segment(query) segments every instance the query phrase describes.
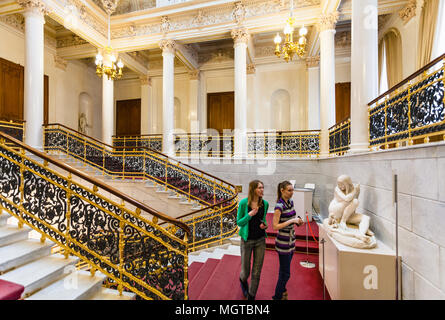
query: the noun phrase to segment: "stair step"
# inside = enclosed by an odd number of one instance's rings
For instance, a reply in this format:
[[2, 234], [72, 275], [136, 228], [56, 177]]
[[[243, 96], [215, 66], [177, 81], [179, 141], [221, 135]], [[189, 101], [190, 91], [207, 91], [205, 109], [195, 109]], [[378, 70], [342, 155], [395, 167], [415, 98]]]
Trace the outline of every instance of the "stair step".
[[22, 296], [25, 296], [45, 287], [58, 279], [65, 273], [65, 274], [69, 272], [67, 268], [68, 266], [74, 268], [74, 265], [79, 259], [75, 257], [68, 257], [66, 260], [63, 255], [57, 254], [53, 254], [53, 255], [41, 258], [8, 272], [1, 276], [0, 279], [23, 285], [25, 289]]
[[[228, 281], [226, 273], [228, 269], [234, 268], [235, 269], [241, 265], [241, 261], [240, 257], [228, 255], [225, 255], [220, 261], [220, 263], [216, 267], [213, 272], [197, 299], [198, 300], [206, 300], [210, 299], [215, 296], [222, 300], [226, 300], [232, 293], [228, 290], [233, 286], [234, 278], [236, 281], [237, 277], [233, 277], [232, 281]], [[215, 293], [219, 293], [216, 296]]]
[[1, 227], [0, 228], [0, 247], [2, 247], [19, 241], [28, 239], [29, 234], [31, 230], [31, 229], [25, 226], [24, 227], [20, 229], [16, 226], [10, 225], [5, 225]]
[[136, 296], [136, 294], [132, 292], [123, 291], [121, 296], [120, 294], [119, 296], [119, 291], [114, 289], [106, 288], [101, 288], [99, 291], [90, 297], [90, 300], [135, 300]]
[[190, 283], [189, 288], [189, 299], [194, 300], [196, 300], [209, 279], [212, 275], [214, 270], [219, 263], [221, 261], [217, 259], [208, 259], [204, 265], [199, 271], [194, 278]]
[[196, 275], [200, 270], [204, 264], [205, 263], [197, 262], [193, 262], [193, 263], [189, 265], [188, 272], [188, 277], [189, 283], [191, 283]]
[[94, 296], [102, 287], [102, 283], [107, 277], [103, 274], [97, 271], [93, 277], [89, 271], [78, 270], [44, 288], [27, 298], [26, 300], [86, 300]]
[[4, 211], [0, 214], [0, 227], [6, 225], [7, 223], [7, 221], [11, 216]]
[[54, 244], [48, 241], [43, 245], [39, 240], [35, 239], [26, 239], [0, 248], [0, 273], [2, 273], [13, 268], [17, 267], [50, 254], [51, 248]]

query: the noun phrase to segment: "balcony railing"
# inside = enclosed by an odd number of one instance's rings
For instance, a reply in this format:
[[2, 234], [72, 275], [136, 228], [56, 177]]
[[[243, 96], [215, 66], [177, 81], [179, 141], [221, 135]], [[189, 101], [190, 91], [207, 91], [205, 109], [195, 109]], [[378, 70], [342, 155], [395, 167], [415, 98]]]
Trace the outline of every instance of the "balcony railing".
[[319, 143], [320, 139], [320, 130], [308, 130], [306, 131], [288, 131], [266, 132], [251, 132], [247, 134], [248, 152], [248, 156], [259, 157], [311, 157], [313, 156], [318, 157], [320, 153]]
[[[23, 142], [25, 138], [25, 121], [23, 120], [8, 120], [0, 119], [0, 132], [2, 132], [18, 140]], [[11, 146], [13, 146], [13, 144], [8, 141], [6, 143]]]
[[369, 144], [371, 149], [385, 149], [414, 144], [445, 140], [445, 111], [444, 84], [445, 54], [444, 54], [369, 103]]
[[350, 117], [347, 119], [339, 122], [330, 128], [329, 129], [329, 155], [342, 155], [346, 153], [350, 149], [351, 129], [350, 131], [351, 123]]
[[144, 147], [160, 152], [162, 151], [162, 135], [158, 134], [147, 134], [149, 135], [126, 136], [113, 136], [112, 139], [113, 146], [118, 147], [123, 147], [127, 148], [136, 147]]
[[233, 157], [234, 139], [233, 135], [213, 135], [204, 133], [196, 134], [187, 133], [185, 134], [175, 134], [175, 144], [176, 156], [195, 157]]

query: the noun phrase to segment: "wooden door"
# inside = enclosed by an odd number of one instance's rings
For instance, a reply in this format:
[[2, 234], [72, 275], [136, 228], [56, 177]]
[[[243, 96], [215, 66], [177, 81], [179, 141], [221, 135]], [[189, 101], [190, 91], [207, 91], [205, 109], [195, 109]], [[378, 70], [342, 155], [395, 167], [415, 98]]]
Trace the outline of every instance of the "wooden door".
[[24, 95], [24, 67], [4, 59], [0, 58], [0, 118], [6, 120], [23, 120]]
[[224, 92], [222, 93], [209, 93], [207, 96], [207, 128], [211, 128], [217, 130], [221, 136], [224, 129], [234, 130], [234, 92]]
[[116, 136], [131, 135], [140, 135], [141, 131], [141, 99], [133, 99], [129, 100], [122, 100], [116, 102]]
[[350, 117], [350, 111], [351, 105], [350, 107], [351, 95], [351, 84], [352, 83], [349, 82], [345, 83], [337, 83], [335, 88], [336, 88], [335, 92], [336, 98], [336, 123], [337, 123]]

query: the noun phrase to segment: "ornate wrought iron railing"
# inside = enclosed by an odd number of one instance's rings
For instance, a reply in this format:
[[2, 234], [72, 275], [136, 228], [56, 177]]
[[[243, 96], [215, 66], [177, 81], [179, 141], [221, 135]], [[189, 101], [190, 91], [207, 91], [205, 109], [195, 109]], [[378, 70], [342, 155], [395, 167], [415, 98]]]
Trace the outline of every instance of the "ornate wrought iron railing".
[[266, 132], [251, 132], [247, 134], [248, 151], [248, 155], [258, 157], [309, 157], [314, 156], [318, 157], [320, 153], [319, 141], [320, 141], [320, 130], [308, 130], [306, 131], [288, 131]]
[[410, 145], [432, 141], [445, 140], [445, 111], [444, 84], [445, 54], [444, 54], [407, 78], [368, 104], [369, 120], [369, 140], [370, 148], [385, 148], [398, 147], [404, 144]]
[[[0, 133], [0, 207], [18, 219], [20, 228], [25, 224], [42, 234], [42, 241], [49, 239], [62, 248], [66, 256], [75, 255], [89, 265], [92, 273], [98, 270], [103, 273], [116, 284], [121, 293], [124, 289], [134, 292], [144, 299], [187, 299], [188, 280], [188, 237], [190, 230], [186, 224], [156, 211], [111, 187], [20, 142], [4, 133]], [[154, 220], [150, 221], [141, 216], [142, 211], [153, 215]], [[181, 231], [181, 237], [171, 233], [176, 227]], [[159, 219], [167, 224], [165, 228], [157, 223]], [[8, 147], [6, 142], [14, 144], [15, 148]], [[113, 201], [109, 197], [110, 193], [118, 200]]]
[[[189, 201], [199, 202], [204, 208], [181, 217], [180, 220], [191, 228], [189, 243], [190, 250], [194, 250], [231, 237], [237, 232], [236, 218], [237, 194], [235, 186], [209, 174], [170, 158], [165, 155], [143, 147], [127, 149], [123, 147], [116, 148], [91, 138], [60, 124], [52, 124], [45, 126], [44, 130], [45, 146], [45, 152], [61, 152], [68, 155], [102, 171], [106, 175], [123, 179], [136, 178], [149, 180], [168, 190], [172, 190], [181, 195]], [[177, 228], [177, 236], [182, 237], [184, 232]]]
[[127, 136], [113, 136], [112, 140], [113, 146], [118, 147], [144, 147], [160, 152], [162, 151], [162, 135], [158, 134], [148, 134], [150, 135]]
[[351, 132], [350, 128], [351, 122], [350, 118], [339, 122], [330, 128], [329, 129], [329, 151], [330, 155], [342, 155], [351, 148], [350, 147]]
[[234, 150], [234, 139], [233, 134], [229, 135], [224, 134], [222, 135], [215, 135], [203, 133], [194, 134], [190, 133], [184, 134], [175, 134], [174, 139], [176, 156], [195, 157], [232, 157]]
[[[25, 121], [23, 120], [10, 120], [0, 119], [0, 132], [2, 132], [11, 136], [18, 140], [23, 142], [25, 138]], [[11, 142], [10, 145], [14, 145]]]

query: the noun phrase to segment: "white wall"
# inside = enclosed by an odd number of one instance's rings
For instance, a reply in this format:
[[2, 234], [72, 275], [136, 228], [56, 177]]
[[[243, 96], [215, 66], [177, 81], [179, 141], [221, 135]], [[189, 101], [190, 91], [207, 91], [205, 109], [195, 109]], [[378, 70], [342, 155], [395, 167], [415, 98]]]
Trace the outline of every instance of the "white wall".
[[[77, 130], [78, 126], [79, 94], [85, 92], [91, 96], [93, 101], [93, 115], [94, 119], [88, 119], [92, 124], [90, 131], [94, 137], [100, 138], [101, 126], [101, 103], [102, 99], [101, 86], [101, 80], [95, 74], [93, 69], [89, 68], [84, 64], [76, 61], [69, 61], [65, 71], [55, 66], [54, 59], [56, 52], [55, 48], [45, 44], [44, 67], [44, 74], [49, 76], [49, 123], [55, 122], [60, 123]], [[1, 38], [0, 57], [23, 66], [25, 61], [25, 49], [24, 34], [18, 30], [14, 29], [3, 23], [0, 23], [0, 34]]]

